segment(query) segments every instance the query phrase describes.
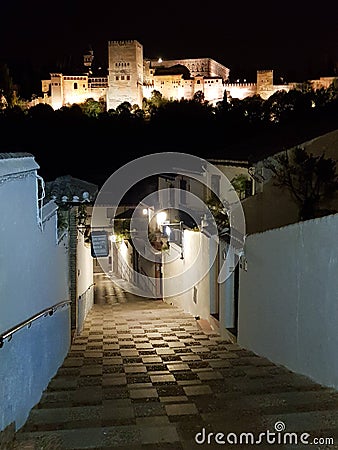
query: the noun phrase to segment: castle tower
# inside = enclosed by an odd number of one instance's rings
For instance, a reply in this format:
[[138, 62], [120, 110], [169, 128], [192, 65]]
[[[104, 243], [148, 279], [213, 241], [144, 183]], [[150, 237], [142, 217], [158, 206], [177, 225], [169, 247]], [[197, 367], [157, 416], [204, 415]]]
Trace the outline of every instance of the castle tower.
[[61, 108], [64, 104], [64, 96], [63, 75], [60, 73], [51, 73], [51, 105], [53, 109], [57, 109]]
[[93, 50], [90, 46], [88, 50], [83, 56], [83, 63], [85, 67], [88, 71], [88, 74], [91, 75], [92, 73], [92, 66], [94, 58]]
[[127, 40], [123, 41], [108, 41], [108, 79], [107, 102], [107, 110], [114, 109], [124, 102], [128, 102], [132, 105], [136, 104], [142, 107], [143, 93], [143, 47], [137, 40]]
[[257, 73], [257, 94], [261, 96], [263, 99], [267, 99], [270, 95], [272, 95], [274, 91], [273, 80], [273, 70], [258, 70]]

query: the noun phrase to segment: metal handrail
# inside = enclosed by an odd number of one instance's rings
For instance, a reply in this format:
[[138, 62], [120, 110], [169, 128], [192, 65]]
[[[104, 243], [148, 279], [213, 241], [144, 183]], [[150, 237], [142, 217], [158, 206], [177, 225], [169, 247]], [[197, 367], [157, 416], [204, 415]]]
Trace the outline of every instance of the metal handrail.
[[140, 268], [140, 274], [144, 275], [145, 276], [148, 281], [149, 279], [149, 281], [154, 288], [156, 288], [156, 284], [153, 280], [152, 282], [153, 277], [149, 277], [149, 275], [142, 269], [144, 268]]
[[[77, 304], [76, 325], [77, 333], [80, 334], [83, 329], [84, 324], [87, 314], [91, 308], [91, 304], [89, 309], [88, 307], [87, 300], [87, 296], [95, 289], [93, 289], [96, 283], [91, 283], [87, 288], [82, 294], [78, 296], [77, 300]], [[94, 299], [94, 292], [92, 299], [90, 296], [90, 303], [95, 300]]]
[[97, 283], [94, 283], [90, 284], [84, 292], [80, 295], [79, 296], [78, 298], [80, 298], [78, 299], [82, 298], [87, 292], [88, 291]]
[[26, 326], [30, 328], [32, 323], [38, 319], [42, 317], [52, 316], [56, 310], [65, 306], [71, 303], [71, 300], [66, 300], [49, 307], [34, 315], [22, 322], [16, 325], [0, 335], [0, 348], [2, 348], [6, 339], [8, 340], [8, 343], [12, 338], [13, 334]]

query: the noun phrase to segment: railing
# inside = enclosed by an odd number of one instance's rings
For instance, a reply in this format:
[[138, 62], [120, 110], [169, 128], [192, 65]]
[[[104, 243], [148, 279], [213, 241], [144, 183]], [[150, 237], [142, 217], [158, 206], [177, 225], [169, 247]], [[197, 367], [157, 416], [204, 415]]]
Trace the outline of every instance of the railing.
[[154, 295], [156, 296], [157, 288], [156, 284], [153, 280], [153, 277], [149, 277], [149, 276], [141, 267], [140, 271], [141, 277], [138, 277], [138, 284], [142, 285], [141, 289], [145, 292], [149, 291], [149, 294]]
[[84, 322], [89, 311], [92, 308], [94, 300], [94, 295], [93, 288], [95, 285], [95, 283], [93, 283], [78, 297], [77, 320], [77, 333], [80, 334], [83, 329]]
[[95, 286], [95, 283], [91, 283], [93, 284], [90, 284], [86, 290], [79, 296], [82, 297], [87, 294], [88, 291], [94, 286]]
[[125, 280], [125, 281], [132, 282], [133, 278], [133, 273], [132, 269], [128, 264], [123, 258], [122, 256], [118, 255], [118, 263], [117, 272], [121, 277], [121, 278]]
[[2, 348], [6, 339], [8, 343], [12, 338], [13, 334], [14, 334], [26, 326], [30, 328], [32, 323], [42, 317], [52, 316], [57, 309], [62, 308], [72, 302], [70, 300], [66, 300], [58, 303], [45, 309], [26, 320], [16, 325], [0, 335], [0, 348]]

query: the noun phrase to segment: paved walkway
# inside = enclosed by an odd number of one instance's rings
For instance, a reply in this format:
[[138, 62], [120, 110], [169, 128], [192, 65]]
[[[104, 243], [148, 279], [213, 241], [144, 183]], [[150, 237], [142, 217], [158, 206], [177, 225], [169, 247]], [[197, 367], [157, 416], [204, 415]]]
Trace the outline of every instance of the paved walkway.
[[293, 373], [232, 343], [222, 340], [217, 333], [201, 331], [192, 316], [164, 302], [135, 297], [97, 276], [96, 304], [89, 314], [82, 334], [75, 338], [67, 357], [24, 427], [17, 435], [19, 449], [75, 449], [182, 450], [231, 448], [236, 449], [300, 449], [304, 448], [319, 449], [338, 448], [338, 445], [286, 445], [267, 442], [263, 436], [260, 446], [250, 441], [235, 445], [236, 439], [240, 443], [240, 433], [253, 433], [255, 438], [268, 430], [273, 433], [278, 426], [296, 434], [293, 438], [299, 440], [302, 433], [310, 433], [309, 442], [316, 438], [334, 438], [338, 444], [338, 392], [318, 385], [305, 377]]

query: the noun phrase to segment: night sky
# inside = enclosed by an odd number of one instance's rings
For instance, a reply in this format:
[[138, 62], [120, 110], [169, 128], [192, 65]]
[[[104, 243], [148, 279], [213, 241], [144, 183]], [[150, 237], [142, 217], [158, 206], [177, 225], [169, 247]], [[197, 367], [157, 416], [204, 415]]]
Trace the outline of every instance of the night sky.
[[273, 69], [276, 76], [283, 77], [285, 81], [300, 81], [321, 76], [333, 75], [333, 68], [338, 59], [338, 3], [334, 1], [315, 3], [300, 1], [268, 2], [264, 0], [250, 3], [217, 1], [213, 2], [167, 2], [163, 4], [156, 2], [95, 1], [87, 2], [59, 0], [55, 3], [37, 1], [18, 0], [1, 4], [0, 46], [0, 61], [8, 63], [16, 77], [24, 84], [35, 79], [35, 85], [40, 88], [40, 78], [49, 75], [57, 66], [69, 64], [82, 57], [83, 52], [91, 45], [97, 60], [107, 64], [107, 40], [136, 39], [144, 46], [144, 57], [169, 59], [180, 58], [209, 57], [227, 66], [232, 80], [239, 78], [255, 81], [256, 69]]

